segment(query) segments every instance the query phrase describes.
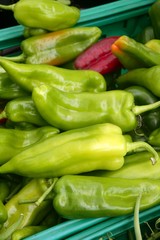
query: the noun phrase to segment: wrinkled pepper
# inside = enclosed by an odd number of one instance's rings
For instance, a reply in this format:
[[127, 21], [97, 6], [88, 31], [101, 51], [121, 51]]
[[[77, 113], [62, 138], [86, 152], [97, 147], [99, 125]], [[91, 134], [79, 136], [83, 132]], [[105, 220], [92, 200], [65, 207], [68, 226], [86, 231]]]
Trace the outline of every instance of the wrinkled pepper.
[[159, 127], [151, 132], [148, 138], [148, 142], [152, 145], [155, 146], [160, 147], [160, 125]]
[[52, 208], [52, 204], [51, 199], [45, 199], [45, 201], [42, 201], [41, 204], [37, 205], [36, 206], [35, 201], [41, 197], [43, 193], [47, 190], [52, 183], [52, 179], [43, 179], [40, 178], [36, 179], [32, 179], [24, 186], [10, 199], [8, 201], [5, 205], [6, 209], [7, 209], [8, 217], [7, 221], [5, 222], [0, 230], [0, 232], [1, 240], [5, 240], [12, 235], [13, 232], [18, 229], [21, 229], [26, 226], [34, 225], [38, 225], [41, 220], [45, 217]]
[[[31, 37], [22, 41], [20, 45], [22, 52], [19, 56], [15, 56], [3, 57], [4, 58], [19, 62], [22, 62], [34, 64], [43, 64], [43, 63], [51, 65], [60, 65], [72, 60], [78, 56], [82, 52], [98, 40], [102, 32], [100, 28], [96, 27], [72, 27], [74, 28], [69, 28], [36, 36]], [[53, 2], [55, 1], [50, 0]]]
[[39, 0], [38, 2], [35, 0], [19, 0], [19, 1], [11, 5], [4, 5], [0, 4], [0, 9], [8, 10], [12, 10], [14, 14], [14, 17], [18, 23], [27, 27], [36, 28], [40, 28], [45, 29], [51, 31], [56, 31], [62, 29], [68, 28], [73, 26], [78, 22], [80, 15], [80, 10], [77, 8], [73, 6], [68, 6], [59, 2], [51, 0]]
[[[157, 97], [153, 94], [147, 89], [141, 86], [138, 86], [134, 85], [136, 86], [131, 86], [125, 89], [125, 90], [130, 92], [133, 94], [136, 106], [137, 105], [145, 105], [153, 103], [159, 100], [158, 97]], [[142, 125], [142, 129], [144, 129], [147, 134], [147, 132], [149, 133], [154, 130], [158, 128], [160, 125], [160, 108], [156, 108], [158, 109], [155, 109], [143, 114], [141, 114]]]
[[158, 0], [156, 0], [151, 6], [149, 9], [148, 13], [152, 24], [154, 30], [155, 38], [160, 39], [160, 18], [159, 14], [160, 8], [160, 1]]
[[12, 173], [28, 177], [57, 177], [69, 174], [77, 174], [100, 169], [111, 170], [116, 170], [122, 167], [124, 163], [124, 157], [128, 152], [132, 152], [137, 149], [145, 149], [152, 153], [151, 163], [153, 164], [160, 159], [157, 153], [148, 143], [142, 142], [131, 142], [127, 137], [123, 135], [121, 130], [118, 126], [107, 123], [103, 124], [99, 124], [87, 127], [68, 131], [58, 134], [32, 146], [18, 154], [0, 167], [0, 174]]
[[71, 219], [84, 218], [95, 218], [108, 216], [111, 217], [125, 215], [133, 213], [136, 201], [140, 194], [142, 195], [141, 199], [140, 210], [144, 210], [152, 207], [160, 203], [160, 180], [146, 179], [129, 179], [115, 178], [111, 178], [88, 176], [68, 175], [60, 178], [57, 182], [54, 189], [55, 195], [53, 202], [53, 206], [60, 216]]
[[88, 91], [94, 92], [105, 91], [107, 87], [106, 81], [103, 76], [99, 73], [94, 71], [88, 70], [73, 70], [65, 69], [60, 67], [47, 65], [43, 64], [39, 65], [17, 63], [1, 58], [0, 59], [0, 63], [4, 68], [12, 80], [16, 84], [26, 91], [32, 91], [34, 87], [38, 86], [45, 83], [66, 92], [84, 92], [82, 91], [90, 92]]
[[0, 137], [1, 135], [0, 142], [0, 165], [1, 165], [10, 160], [10, 158], [11, 158], [20, 152], [33, 144], [44, 140], [45, 139], [55, 135], [59, 133], [59, 130], [56, 128], [49, 126], [43, 126], [45, 127], [41, 127], [30, 130], [22, 130], [14, 129], [0, 128]]
[[128, 72], [121, 75], [116, 79], [116, 82], [119, 88], [123, 89], [132, 85], [136, 85], [141, 86], [147, 89], [155, 95], [155, 96], [160, 97], [160, 76], [159, 78], [160, 70], [160, 65], [159, 65], [148, 68], [143, 68], [135, 69], [128, 71]]
[[87, 92], [75, 93], [71, 93], [63, 92], [57, 89], [46, 85], [42, 85], [33, 89], [32, 96], [33, 101], [38, 111], [43, 118], [51, 125], [63, 130], [68, 130], [87, 126], [95, 124], [109, 122], [119, 126], [122, 130], [124, 132], [130, 131], [136, 128], [138, 124], [137, 117], [140, 114], [158, 107], [160, 106], [160, 100], [152, 104], [137, 106], [134, 105], [134, 98], [132, 94], [124, 90], [114, 90], [96, 93]]
[[113, 54], [111, 50], [111, 45], [120, 37], [118, 36], [114, 36], [110, 37], [107, 37], [102, 39], [95, 43], [90, 47], [88, 48], [77, 57], [74, 62], [75, 69], [88, 69], [96, 71], [104, 75], [105, 74], [109, 73], [121, 68], [122, 66], [118, 58]]
[[[114, 171], [101, 170], [90, 172], [84, 175], [87, 175], [103, 177], [116, 178], [135, 179], [158, 179], [160, 180], [159, 168], [160, 166], [160, 161], [157, 161], [157, 163], [155, 165], [151, 166], [149, 161], [148, 160], [151, 156], [152, 155], [148, 152], [144, 151], [145, 152], [138, 152], [128, 155], [127, 154], [124, 158], [124, 163], [123, 167]], [[159, 156], [160, 156], [160, 152], [157, 152]]]
[[[139, 42], [128, 36], [124, 35], [122, 36], [112, 44], [111, 49], [113, 53], [119, 60], [125, 68], [130, 69], [132, 69], [144, 67], [151, 67], [160, 64], [160, 54], [154, 51], [146, 45]], [[127, 61], [130, 60], [126, 57], [125, 59], [125, 55], [129, 55], [128, 56], [130, 58], [131, 62], [129, 62]]]
[[7, 73], [0, 73], [0, 98], [3, 99], [9, 99], [7, 100], [13, 99], [19, 97], [23, 97], [29, 95], [28, 92], [23, 89], [17, 84], [11, 80]]
[[16, 98], [7, 102], [4, 109], [0, 114], [0, 119], [2, 119], [6, 118], [14, 122], [26, 122], [34, 124], [38, 126], [45, 126], [49, 124], [41, 117], [41, 116], [37, 110], [33, 101], [31, 97], [29, 95], [28, 97], [24, 97]]

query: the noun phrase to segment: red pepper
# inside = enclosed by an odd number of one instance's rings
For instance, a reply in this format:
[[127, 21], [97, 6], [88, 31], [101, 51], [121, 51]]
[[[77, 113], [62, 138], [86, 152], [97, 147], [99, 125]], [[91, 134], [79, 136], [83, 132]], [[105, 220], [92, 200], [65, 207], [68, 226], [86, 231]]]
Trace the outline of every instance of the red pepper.
[[122, 67], [122, 65], [117, 57], [112, 53], [111, 48], [112, 44], [120, 37], [118, 36], [110, 36], [112, 37], [107, 37], [95, 43], [90, 47], [83, 52], [75, 59], [74, 64], [75, 68], [78, 69], [87, 69], [94, 70], [102, 74], [104, 74], [112, 72]]

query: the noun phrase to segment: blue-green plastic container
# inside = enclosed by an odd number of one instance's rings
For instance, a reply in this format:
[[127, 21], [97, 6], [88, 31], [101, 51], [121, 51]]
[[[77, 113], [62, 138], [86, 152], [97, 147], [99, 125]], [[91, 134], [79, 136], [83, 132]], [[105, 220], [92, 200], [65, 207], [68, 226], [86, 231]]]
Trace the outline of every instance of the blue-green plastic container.
[[[88, 9], [81, 10], [81, 16], [76, 26], [97, 26], [101, 28], [104, 36], [123, 35], [127, 35], [131, 37], [134, 37], [144, 29], [144, 27], [148, 26], [150, 23], [148, 12], [149, 7], [156, 1], [154, 0], [120, 0], [115, 2], [102, 5]], [[126, 234], [129, 229], [133, 229], [133, 215], [128, 216], [124, 216], [113, 218], [104, 217], [104, 218], [89, 219], [69, 220], [34, 235], [29, 237], [25, 238], [25, 240], [104, 240], [115, 237], [118, 240], [126, 240], [127, 236]], [[19, 45], [23, 38], [23, 26], [19, 25], [16, 26], [0, 30], [0, 50], [14, 47]], [[140, 224], [160, 216], [160, 205], [155, 207], [147, 210], [140, 213]]]

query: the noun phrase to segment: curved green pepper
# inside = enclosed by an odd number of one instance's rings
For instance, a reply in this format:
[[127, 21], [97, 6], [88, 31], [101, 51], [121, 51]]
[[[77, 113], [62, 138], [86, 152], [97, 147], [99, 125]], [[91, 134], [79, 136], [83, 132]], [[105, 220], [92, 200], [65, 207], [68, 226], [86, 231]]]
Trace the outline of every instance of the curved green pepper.
[[[134, 85], [136, 86], [131, 86], [125, 89], [127, 91], [132, 93], [134, 97], [135, 103], [137, 105], [145, 105], [153, 103], [159, 100], [158, 97], [157, 97], [154, 95], [147, 89], [141, 86], [138, 86]], [[158, 109], [155, 109], [143, 114], [141, 114], [142, 124], [142, 128], [148, 132], [150, 133], [150, 132], [154, 130], [160, 126], [160, 108], [156, 108]]]
[[31, 130], [24, 130], [12, 129], [0, 128], [0, 154], [0, 165], [4, 164], [6, 162], [11, 158], [20, 152], [33, 144], [44, 140], [45, 139], [55, 135], [59, 133], [59, 130], [56, 128], [49, 126], [43, 126], [45, 127], [41, 127]]
[[[160, 180], [159, 168], [160, 166], [160, 161], [156, 161], [158, 162], [154, 165], [152, 167], [150, 163], [148, 160], [151, 156], [152, 155], [148, 152], [137, 152], [132, 154], [131, 154], [124, 157], [124, 163], [123, 167], [115, 171], [111, 171], [103, 170], [95, 171], [88, 173], [87, 174], [87, 175], [103, 177], [115, 178], [134, 179], [158, 179]], [[159, 156], [160, 156], [160, 152], [157, 152]]]
[[0, 73], [0, 98], [3, 99], [10, 99], [8, 100], [13, 99], [19, 97], [23, 97], [28, 95], [28, 92], [23, 89], [17, 84], [11, 80], [10, 79], [7, 73], [3, 72], [5, 73]]
[[[82, 52], [98, 40], [102, 32], [100, 28], [96, 27], [76, 27], [70, 28], [65, 29], [36, 36], [31, 37], [22, 41], [21, 46], [22, 53], [18, 56], [8, 57], [2, 57], [8, 59], [15, 61], [28, 63], [35, 64], [41, 64], [60, 65], [70, 61], [74, 59]], [[53, 2], [55, 1], [50, 0]]]
[[154, 30], [155, 38], [160, 39], [160, 18], [159, 14], [160, 8], [160, 1], [158, 0], [156, 0], [151, 6], [149, 9], [149, 11], [148, 11], [151, 22]]
[[32, 179], [24, 186], [5, 204], [5, 208], [7, 209], [8, 214], [8, 218], [6, 222], [5, 222], [0, 230], [0, 232], [1, 240], [8, 239], [16, 229], [21, 229], [26, 226], [33, 225], [38, 225], [41, 221], [48, 213], [52, 208], [51, 199], [45, 199], [45, 201], [43, 201], [38, 205], [35, 204], [35, 201], [41, 197], [43, 193], [47, 190], [52, 183], [51, 179], [43, 179], [37, 178], [39, 179]]
[[126, 73], [123, 74], [116, 79], [116, 84], [117, 82], [118, 87], [122, 89], [132, 85], [136, 85], [141, 86], [146, 88], [154, 94], [155, 96], [160, 97], [160, 80], [159, 75], [160, 71], [160, 67], [159, 65], [148, 68], [143, 68], [135, 69], [131, 70]]
[[0, 63], [4, 68], [14, 83], [15, 82], [18, 86], [20, 86], [27, 91], [32, 91], [34, 87], [38, 86], [42, 84], [48, 84], [63, 91], [68, 92], [80, 92], [84, 91], [89, 92], [89, 91], [93, 92], [106, 91], [106, 82], [103, 76], [99, 73], [94, 71], [88, 70], [71, 70], [58, 67], [41, 64], [42, 65], [36, 64], [37, 65], [29, 64], [23, 64], [17, 63], [1, 58], [0, 59]]
[[60, 178], [57, 182], [54, 188], [55, 196], [53, 200], [53, 206], [60, 216], [67, 218], [73, 219], [82, 218], [103, 217], [107, 216], [111, 217], [129, 214], [133, 213], [137, 197], [141, 194], [142, 195], [141, 199], [140, 210], [148, 209], [160, 203], [160, 180], [146, 179], [129, 179], [115, 178], [111, 178], [88, 176], [68, 175]]
[[30, 37], [39, 35], [44, 34], [48, 32], [46, 29], [38, 28], [36, 28], [24, 27], [23, 34], [24, 38], [29, 38]]
[[140, 148], [145, 149], [153, 154], [153, 158], [151, 160], [153, 164], [159, 159], [159, 157], [155, 150], [146, 142], [131, 142], [127, 137], [123, 135], [121, 130], [118, 126], [107, 123], [89, 126], [84, 128], [76, 129], [60, 133], [55, 136], [45, 140], [32, 146], [18, 154], [0, 167], [0, 174], [8, 173], [12, 173], [28, 177], [57, 177], [69, 174], [77, 174], [100, 169], [113, 170], [121, 168], [124, 163], [124, 156], [128, 153]]
[[122, 90], [112, 90], [103, 92], [95, 93], [88, 92], [74, 93], [63, 92], [59, 90], [48, 85], [42, 85], [39, 87], [34, 88], [32, 94], [32, 98], [38, 111], [45, 120], [51, 125], [56, 127], [60, 129], [67, 130], [83, 127], [95, 124], [109, 122], [119, 126], [122, 130], [124, 132], [130, 131], [136, 128], [138, 123], [136, 116], [146, 111], [151, 110], [160, 106], [160, 102], [159, 101], [155, 103], [147, 105], [139, 106], [134, 106], [134, 98], [132, 94], [126, 91]]
[[79, 19], [80, 15], [80, 10], [77, 8], [73, 6], [68, 6], [57, 1], [47, 0], [41, 0], [37, 1], [29, 0], [21, 0], [11, 5], [0, 5], [0, 9], [8, 10], [12, 10], [14, 14], [14, 17], [19, 24], [29, 27], [36, 28], [42, 28], [51, 31], [55, 31], [71, 27], [75, 25]]
[[[111, 48], [113, 53], [119, 59], [123, 66], [129, 69], [133, 69], [137, 68], [146, 67], [146, 68], [154, 66], [160, 64], [160, 57], [159, 53], [154, 51], [146, 45], [135, 40], [125, 35], [124, 35], [120, 37], [113, 43]], [[131, 61], [131, 63], [129, 63], [127, 58], [123, 58], [126, 54]], [[139, 62], [139, 67], [138, 65]]]
[[6, 104], [4, 109], [0, 114], [0, 119], [6, 118], [14, 122], [27, 122], [32, 123], [38, 126], [45, 126], [49, 124], [41, 117], [41, 116], [38, 112], [33, 101], [32, 100], [30, 96], [26, 97], [16, 98], [12, 100], [11, 100]]

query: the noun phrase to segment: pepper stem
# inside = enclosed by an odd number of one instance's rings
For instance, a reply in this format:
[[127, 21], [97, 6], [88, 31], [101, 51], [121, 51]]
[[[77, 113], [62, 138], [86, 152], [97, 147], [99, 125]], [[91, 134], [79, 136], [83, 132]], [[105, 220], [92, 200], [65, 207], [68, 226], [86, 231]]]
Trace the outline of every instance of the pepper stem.
[[17, 56], [8, 56], [10, 57], [5, 56], [1, 57], [4, 59], [9, 60], [11, 61], [20, 63], [21, 61], [21, 63], [25, 62], [25, 56], [23, 52], [22, 54], [21, 54]]
[[15, 4], [7, 5], [0, 4], [0, 9], [7, 10], [15, 11], [14, 10]]
[[51, 185], [42, 195], [35, 203], [38, 207], [44, 200], [50, 192], [51, 192], [55, 185], [58, 180], [58, 178], [54, 178], [53, 183]]
[[139, 106], [134, 106], [132, 109], [133, 113], [136, 115], [138, 115], [145, 112], [155, 109], [159, 107], [160, 107], [160, 101], [158, 101], [156, 102], [151, 104]]
[[153, 166], [158, 160], [159, 162], [159, 156], [158, 154], [153, 147], [146, 142], [140, 141], [136, 141], [138, 142], [133, 142], [129, 143], [128, 141], [127, 146], [127, 152], [134, 151], [136, 151], [137, 148], [141, 148], [146, 150], [152, 154], [153, 155], [150, 159], [152, 163]]
[[1, 238], [0, 239], [3, 240], [7, 240], [17, 228], [18, 228], [22, 221], [24, 216], [23, 214], [20, 214], [20, 216], [18, 220], [19, 221], [17, 221], [10, 226], [11, 227], [6, 228], [5, 232], [3, 233], [1, 233]]
[[140, 228], [139, 215], [140, 203], [142, 195], [141, 192], [140, 194], [137, 198], [134, 210], [134, 228], [136, 239], [141, 240], [142, 240], [142, 237]]

